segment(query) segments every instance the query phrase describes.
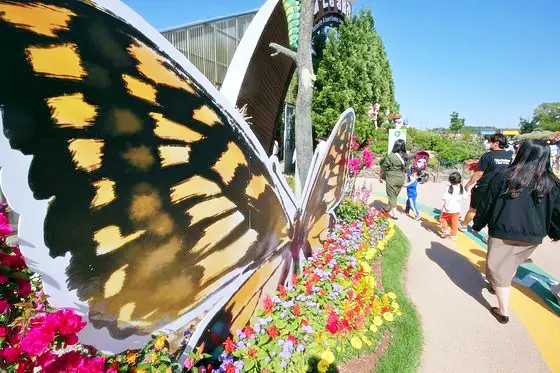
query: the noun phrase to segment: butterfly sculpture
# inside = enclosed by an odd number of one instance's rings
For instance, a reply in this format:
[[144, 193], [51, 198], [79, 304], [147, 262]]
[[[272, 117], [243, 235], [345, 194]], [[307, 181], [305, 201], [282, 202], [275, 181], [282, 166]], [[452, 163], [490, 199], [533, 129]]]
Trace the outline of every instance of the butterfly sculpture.
[[317, 147], [301, 204], [297, 204], [275, 161], [270, 159], [238, 112], [171, 44], [129, 8], [115, 0], [56, 1], [52, 0], [20, 1], [0, 0], [0, 84], [2, 188], [11, 207], [20, 214], [19, 231], [21, 249], [30, 268], [42, 275], [45, 290], [53, 307], [71, 307], [86, 318], [88, 325], [80, 335], [81, 341], [111, 353], [142, 346], [154, 332], [177, 330], [195, 318], [206, 314], [191, 342], [210, 337], [212, 324], [222, 321], [230, 331], [247, 324], [264, 296], [272, 293], [292, 272], [303, 250], [307, 256], [319, 248], [333, 210], [343, 195], [354, 114], [350, 108], [342, 115], [328, 140]]

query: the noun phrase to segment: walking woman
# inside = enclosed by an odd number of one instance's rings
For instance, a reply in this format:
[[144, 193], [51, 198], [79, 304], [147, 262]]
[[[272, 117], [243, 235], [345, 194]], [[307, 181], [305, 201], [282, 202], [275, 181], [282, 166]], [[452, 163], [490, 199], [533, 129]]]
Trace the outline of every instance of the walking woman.
[[388, 199], [388, 205], [385, 209], [393, 219], [397, 219], [396, 211], [397, 203], [397, 198], [405, 182], [406, 165], [407, 159], [405, 140], [400, 139], [395, 142], [391, 153], [384, 157], [380, 164], [382, 172], [382, 177], [386, 183], [386, 191]]
[[511, 283], [518, 267], [526, 260], [547, 235], [554, 241], [560, 240], [560, 180], [553, 174], [550, 162], [550, 148], [544, 141], [532, 140], [522, 143], [514, 160], [505, 172], [498, 173], [490, 180], [487, 194], [477, 211], [474, 221], [473, 230], [478, 232], [488, 224], [489, 232], [489, 239], [486, 277], [491, 287], [489, 291], [497, 296], [499, 306], [491, 309], [492, 314], [503, 325], [509, 321], [508, 307], [509, 303]]

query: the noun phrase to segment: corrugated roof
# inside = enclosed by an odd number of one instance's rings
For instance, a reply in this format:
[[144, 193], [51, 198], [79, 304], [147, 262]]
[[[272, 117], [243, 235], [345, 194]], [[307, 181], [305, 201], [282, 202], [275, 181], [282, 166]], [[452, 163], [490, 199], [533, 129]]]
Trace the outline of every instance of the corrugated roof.
[[248, 15], [255, 14], [259, 11], [256, 9], [235, 14], [224, 16], [214, 18], [205, 20], [197, 21], [185, 24], [162, 29], [158, 31], [160, 31], [160, 33], [182, 29], [200, 25], [214, 22]]

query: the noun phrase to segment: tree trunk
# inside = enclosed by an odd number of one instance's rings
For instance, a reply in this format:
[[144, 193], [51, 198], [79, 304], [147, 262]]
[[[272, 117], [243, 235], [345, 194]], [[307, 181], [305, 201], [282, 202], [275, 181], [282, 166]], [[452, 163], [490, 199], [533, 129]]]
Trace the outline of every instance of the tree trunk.
[[[295, 133], [297, 160], [296, 162], [297, 172], [300, 178], [300, 188], [303, 188], [308, 174], [313, 153], [311, 110], [313, 88], [315, 77], [313, 73], [312, 56], [312, 47], [311, 43], [313, 22], [313, 0], [302, 0], [301, 4], [300, 23], [299, 38], [297, 54], [298, 78], [298, 91], [296, 101], [296, 111], [295, 120], [296, 122]], [[301, 190], [297, 194], [301, 194]]]

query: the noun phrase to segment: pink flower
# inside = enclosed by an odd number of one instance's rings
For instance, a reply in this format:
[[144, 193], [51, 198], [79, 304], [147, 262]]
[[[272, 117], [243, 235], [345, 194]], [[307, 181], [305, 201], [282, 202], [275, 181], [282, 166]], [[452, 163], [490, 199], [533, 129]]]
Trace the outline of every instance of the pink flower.
[[0, 356], [2, 356], [8, 363], [12, 363], [17, 361], [21, 353], [20, 349], [18, 348], [11, 347], [7, 347], [1, 350], [0, 351]]
[[37, 356], [43, 353], [54, 339], [55, 335], [54, 331], [48, 328], [39, 326], [40, 327], [32, 327], [30, 331], [24, 336], [20, 344], [21, 349], [25, 352], [32, 356]]
[[44, 368], [48, 366], [56, 360], [57, 356], [50, 352], [45, 353], [39, 357], [37, 359], [35, 362], [35, 366], [38, 367]]
[[195, 362], [194, 359], [190, 358], [187, 358], [184, 363], [184, 368], [189, 369], [190, 369], [194, 366]]
[[4, 284], [8, 281], [8, 277], [4, 275], [0, 275], [0, 284]]
[[67, 309], [62, 309], [53, 314], [54, 318], [53, 322], [61, 335], [69, 335], [77, 333], [85, 327], [86, 323], [83, 321], [81, 316], [75, 314], [73, 310]]
[[0, 299], [0, 314], [3, 313], [4, 313], [9, 309], [10, 305], [10, 303], [5, 299]]
[[7, 336], [8, 332], [6, 327], [2, 326], [0, 326], [0, 338], [5, 338]]
[[366, 169], [371, 167], [373, 163], [373, 153], [368, 150], [364, 150], [364, 151], [362, 154], [362, 155], [364, 166]]

